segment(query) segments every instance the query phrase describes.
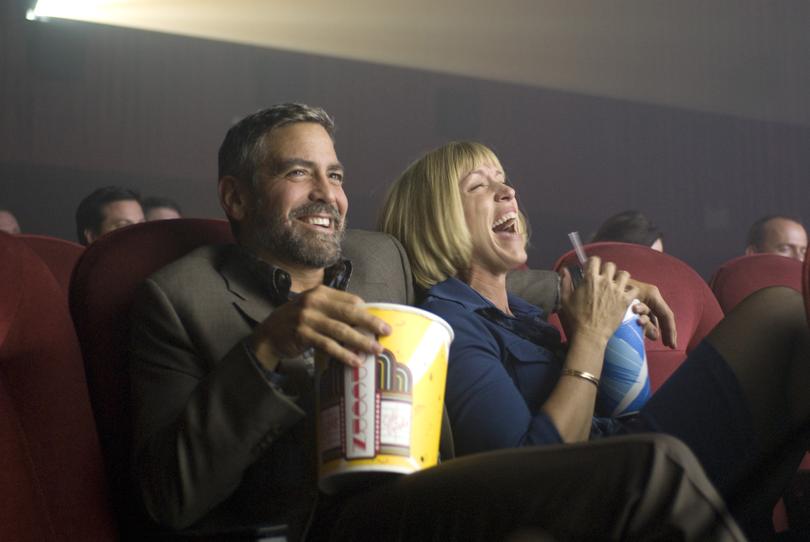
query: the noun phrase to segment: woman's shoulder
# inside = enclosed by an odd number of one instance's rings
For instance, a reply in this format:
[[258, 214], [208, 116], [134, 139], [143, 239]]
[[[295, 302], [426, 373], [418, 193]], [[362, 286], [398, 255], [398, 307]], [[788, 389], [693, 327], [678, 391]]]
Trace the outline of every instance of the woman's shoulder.
[[479, 335], [486, 332], [487, 326], [485, 321], [476, 311], [481, 308], [489, 306], [488, 302], [466, 284], [455, 278], [450, 278], [430, 288], [426, 293], [420, 307], [444, 319], [456, 332], [456, 336], [469, 333]]

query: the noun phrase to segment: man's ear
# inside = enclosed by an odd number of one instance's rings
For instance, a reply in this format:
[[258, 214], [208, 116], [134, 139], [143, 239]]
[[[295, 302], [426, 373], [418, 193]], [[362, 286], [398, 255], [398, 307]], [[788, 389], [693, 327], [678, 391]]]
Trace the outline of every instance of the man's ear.
[[232, 221], [239, 222], [243, 221], [247, 215], [248, 207], [246, 188], [240, 180], [232, 176], [224, 176], [219, 179], [218, 186], [218, 191], [220, 204], [226, 214]]
[[98, 237], [90, 228], [85, 228], [83, 231], [83, 236], [85, 240], [87, 245], [89, 245], [93, 243]]

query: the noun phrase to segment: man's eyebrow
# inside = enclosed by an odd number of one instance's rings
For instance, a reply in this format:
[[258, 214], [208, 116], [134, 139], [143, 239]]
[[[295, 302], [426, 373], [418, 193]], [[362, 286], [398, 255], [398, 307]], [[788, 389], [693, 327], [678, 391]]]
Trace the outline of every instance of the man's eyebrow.
[[[315, 162], [299, 158], [290, 158], [292, 159], [281, 160], [276, 162], [274, 170], [278, 173], [296, 166], [300, 166], [312, 169], [316, 169], [317, 165]], [[339, 170], [343, 170], [344, 168], [340, 162], [334, 162], [336, 163], [329, 164], [326, 169], [330, 171]]]
[[275, 163], [275, 168], [277, 171], [281, 171], [297, 166], [301, 166], [313, 169], [315, 168], [315, 163], [311, 161], [299, 158], [290, 158], [292, 159], [280, 160]]

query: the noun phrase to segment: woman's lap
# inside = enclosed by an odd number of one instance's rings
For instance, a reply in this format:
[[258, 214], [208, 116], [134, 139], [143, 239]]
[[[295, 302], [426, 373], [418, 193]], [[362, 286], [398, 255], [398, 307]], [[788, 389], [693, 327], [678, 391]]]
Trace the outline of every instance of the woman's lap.
[[722, 357], [712, 345], [704, 340], [689, 356], [681, 366], [650, 399], [637, 416], [621, 424], [624, 432], [630, 433], [647, 432], [661, 432], [677, 437], [687, 444], [701, 462], [708, 476], [725, 496], [742, 480], [757, 455], [755, 434], [750, 411], [744, 395], [735, 375]]

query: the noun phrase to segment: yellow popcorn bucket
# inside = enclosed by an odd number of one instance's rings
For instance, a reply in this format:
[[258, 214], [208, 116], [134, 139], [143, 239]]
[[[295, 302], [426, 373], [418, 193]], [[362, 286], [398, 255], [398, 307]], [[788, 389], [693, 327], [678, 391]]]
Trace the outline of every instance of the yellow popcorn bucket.
[[317, 361], [318, 465], [320, 489], [328, 493], [362, 485], [379, 478], [397, 474], [407, 474], [435, 465], [438, 457], [449, 346], [453, 339], [453, 330], [444, 320], [426, 311], [403, 305], [380, 303], [365, 304], [369, 312], [387, 322], [392, 328], [391, 335], [378, 338], [385, 350], [379, 355], [369, 355], [360, 367], [350, 367], [340, 362], [320, 356]]

